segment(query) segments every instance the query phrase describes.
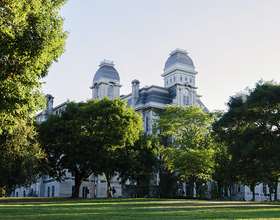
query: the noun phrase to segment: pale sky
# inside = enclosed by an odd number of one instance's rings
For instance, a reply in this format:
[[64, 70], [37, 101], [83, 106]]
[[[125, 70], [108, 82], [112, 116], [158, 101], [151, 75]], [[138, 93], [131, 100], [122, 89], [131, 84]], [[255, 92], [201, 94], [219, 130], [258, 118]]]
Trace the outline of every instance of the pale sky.
[[59, 62], [52, 65], [47, 76], [43, 81], [47, 82], [43, 87], [44, 94], [52, 94], [55, 98], [54, 107], [67, 100], [81, 102], [91, 98], [91, 89], [92, 81], [101, 61], [105, 59], [114, 61], [115, 67], [119, 74], [122, 86], [121, 94], [131, 93], [131, 81], [137, 78], [140, 82], [140, 87], [147, 85], [156, 85], [163, 86], [163, 79], [161, 75], [170, 52], [178, 47], [187, 51], [192, 59], [197, 72], [196, 79], [196, 85], [202, 101], [210, 111], [217, 109], [225, 110], [227, 102], [231, 96], [247, 87], [253, 88], [259, 79], [280, 81], [280, 0], [101, 0], [70, 0], [60, 11], [61, 16], [65, 18], [64, 29], [70, 32], [66, 44], [66, 52], [59, 58]]

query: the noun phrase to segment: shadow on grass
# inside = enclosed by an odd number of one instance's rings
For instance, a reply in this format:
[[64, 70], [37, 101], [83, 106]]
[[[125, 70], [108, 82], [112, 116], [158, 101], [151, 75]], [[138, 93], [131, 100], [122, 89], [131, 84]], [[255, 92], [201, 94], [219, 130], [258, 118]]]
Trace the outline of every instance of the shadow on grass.
[[231, 202], [209, 201], [189, 200], [167, 199], [151, 199], [117, 198], [80, 198], [76, 199], [70, 198], [5, 198], [0, 200], [0, 219], [59, 219], [63, 218], [68, 219], [86, 219], [90, 218], [101, 219], [147, 219], [184, 219], [188, 218], [195, 219], [231, 219], [278, 218], [280, 215], [280, 207], [279, 203], [241, 202]]

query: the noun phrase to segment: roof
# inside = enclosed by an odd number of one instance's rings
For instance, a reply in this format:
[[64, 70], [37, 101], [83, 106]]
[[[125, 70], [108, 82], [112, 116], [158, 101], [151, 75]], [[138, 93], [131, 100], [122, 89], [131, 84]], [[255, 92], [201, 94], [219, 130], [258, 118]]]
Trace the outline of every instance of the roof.
[[101, 78], [106, 78], [114, 80], [120, 81], [120, 79], [119, 75], [117, 71], [113, 66], [114, 66], [113, 61], [103, 60], [104, 61], [100, 62], [100, 67], [97, 71], [94, 76], [93, 83]]
[[170, 53], [170, 56], [167, 60], [165, 64], [165, 68], [166, 68], [172, 65], [172, 64], [179, 63], [185, 64], [194, 67], [194, 64], [192, 60], [188, 55], [188, 53], [184, 50], [178, 48], [176, 49]]
[[176, 95], [176, 90], [175, 88], [170, 90], [169, 89], [169, 93], [165, 93], [157, 91], [152, 91], [145, 93], [141, 93], [140, 92], [139, 97], [135, 105], [136, 106], [140, 104], [145, 104], [149, 102], [155, 102], [165, 104], [171, 104]]

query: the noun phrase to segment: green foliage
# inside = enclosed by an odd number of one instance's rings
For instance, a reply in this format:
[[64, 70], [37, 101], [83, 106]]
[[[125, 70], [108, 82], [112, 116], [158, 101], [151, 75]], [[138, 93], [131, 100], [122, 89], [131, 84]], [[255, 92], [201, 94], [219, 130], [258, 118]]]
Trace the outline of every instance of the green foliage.
[[[213, 142], [211, 134], [211, 124], [216, 117], [216, 113], [202, 112], [203, 107], [199, 107], [197, 104], [193, 106], [188, 106], [184, 107], [180, 106], [167, 106], [163, 112], [156, 112], [159, 117], [155, 122], [154, 131], [159, 131], [159, 141], [165, 141], [165, 146], [161, 152], [161, 155], [164, 160], [164, 166], [172, 172], [178, 171], [182, 180], [188, 180], [192, 186], [195, 181], [206, 181], [211, 180], [210, 174], [213, 169], [213, 162], [212, 157], [214, 152], [213, 147]], [[193, 194], [191, 191], [191, 198]]]
[[222, 116], [218, 121], [213, 124], [213, 128], [216, 134], [219, 136], [220, 140], [226, 143], [228, 147], [228, 152], [231, 156], [231, 167], [234, 167], [231, 174], [240, 182], [248, 185], [253, 189], [260, 182], [272, 183], [278, 181], [280, 173], [280, 164], [279, 166], [280, 154], [279, 148], [280, 140], [280, 85], [272, 81], [268, 82], [263, 82], [261, 81], [256, 84], [256, 88], [251, 90], [245, 101], [240, 98], [232, 97], [228, 103], [229, 111]]
[[139, 138], [133, 145], [128, 145], [123, 149], [119, 149], [117, 153], [118, 153], [118, 158], [116, 166], [117, 170], [119, 174], [122, 179], [123, 183], [127, 180], [131, 180], [135, 181], [140, 185], [142, 183], [146, 184], [153, 177], [154, 173], [157, 169], [159, 163], [158, 156], [158, 147], [155, 141], [151, 136], [144, 134], [140, 131]]
[[5, 189], [4, 188], [6, 187], [0, 187], [0, 197], [5, 197]]
[[0, 134], [3, 132], [11, 132], [21, 121], [28, 118], [38, 110], [43, 107], [44, 101], [44, 95], [40, 92], [41, 84], [39, 80], [46, 75], [48, 70], [53, 61], [57, 60], [64, 50], [66, 37], [67, 33], [62, 30], [63, 20], [58, 14], [58, 10], [67, 1], [63, 0], [3, 0], [0, 4], [0, 74]]
[[[214, 164], [214, 171], [212, 174], [212, 179], [216, 182], [214, 187], [218, 189], [219, 198], [222, 199], [222, 192], [224, 187], [229, 187], [236, 182], [236, 180], [232, 174], [233, 174], [234, 168], [230, 162], [231, 162], [231, 156], [228, 152], [227, 150], [227, 146], [224, 142], [220, 142], [218, 139], [218, 136], [215, 137], [216, 142], [216, 146], [215, 151], [213, 156]], [[212, 198], [218, 199], [215, 197], [217, 197], [213, 191], [212, 194]], [[216, 189], [214, 190], [216, 193]]]
[[3, 132], [0, 136], [0, 171], [1, 175], [0, 182], [0, 188], [5, 186], [8, 194], [12, 191], [11, 190], [17, 186], [27, 186], [31, 183], [36, 181], [38, 176], [39, 170], [40, 160], [45, 156], [35, 138], [37, 134], [36, 133], [32, 124], [25, 122], [21, 121], [16, 127], [12, 133], [7, 132]]
[[47, 163], [46, 172], [52, 177], [61, 180], [65, 173], [66, 169], [75, 176], [75, 192], [74, 197], [78, 197], [80, 184], [93, 173], [98, 174], [105, 173], [108, 178], [118, 169], [114, 166], [114, 162], [119, 160], [116, 153], [128, 145], [133, 145], [135, 141], [139, 138], [139, 133], [142, 129], [142, 122], [141, 117], [131, 108], [126, 108], [126, 103], [119, 99], [111, 100], [106, 98], [101, 100], [89, 100], [85, 103], [71, 103], [67, 104], [65, 111], [62, 112], [61, 116], [57, 115], [50, 116], [47, 121], [40, 123], [38, 130], [40, 135], [40, 139], [42, 147], [47, 153]]
[[25, 186], [35, 181], [38, 170], [38, 161], [43, 155], [38, 145], [34, 139], [35, 135], [31, 117], [37, 111], [43, 107], [45, 101], [44, 96], [40, 91], [41, 85], [40, 79], [47, 75], [47, 72], [52, 62], [57, 60], [64, 50], [66, 37], [66, 33], [62, 30], [63, 20], [58, 14], [58, 11], [65, 2], [65, 0], [1, 0], [0, 4], [0, 101], [0, 177], [0, 187], [5, 186], [8, 192], [16, 186]]

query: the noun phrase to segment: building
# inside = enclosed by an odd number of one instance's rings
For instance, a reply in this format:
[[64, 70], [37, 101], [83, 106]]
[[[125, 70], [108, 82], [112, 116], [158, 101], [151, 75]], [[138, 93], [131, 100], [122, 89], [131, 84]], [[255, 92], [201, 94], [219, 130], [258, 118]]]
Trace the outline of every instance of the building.
[[[119, 96], [121, 87], [119, 74], [115, 68], [113, 61], [104, 60], [100, 63], [99, 68], [95, 74], [90, 88], [92, 91], [92, 99], [101, 99], [107, 96], [111, 99], [119, 97], [123, 100], [127, 100], [127, 106], [132, 106], [138, 113], [143, 115], [144, 127], [144, 132], [148, 134], [152, 134], [152, 123], [156, 116], [152, 113], [154, 109], [163, 109], [167, 104], [174, 105], [193, 105], [197, 102], [200, 106], [204, 106], [204, 111], [208, 111], [200, 99], [202, 97], [197, 94], [196, 79], [198, 72], [195, 71], [195, 67], [193, 62], [186, 51], [178, 48], [171, 52], [169, 57], [165, 63], [162, 75], [164, 82], [164, 86], [151, 85], [140, 88], [140, 82], [136, 79], [132, 81], [132, 91], [128, 94]], [[12, 196], [19, 197], [31, 196], [46, 197], [71, 197], [75, 178], [67, 172], [63, 182], [58, 182], [52, 178], [46, 176], [42, 178], [36, 183], [27, 188], [20, 187], [13, 192]], [[91, 197], [106, 197], [107, 193], [107, 184], [105, 176], [97, 176], [91, 175], [88, 180], [83, 182], [80, 188], [80, 197], [86, 197], [86, 188], [89, 188]], [[54, 97], [48, 93], [47, 98], [47, 109], [39, 113], [36, 117], [37, 121], [44, 121], [52, 114], [60, 114], [65, 108], [68, 101], [64, 102], [57, 106], [53, 107], [53, 103]], [[111, 182], [111, 186], [116, 188], [117, 192], [117, 196], [122, 196], [121, 186], [116, 176]]]

